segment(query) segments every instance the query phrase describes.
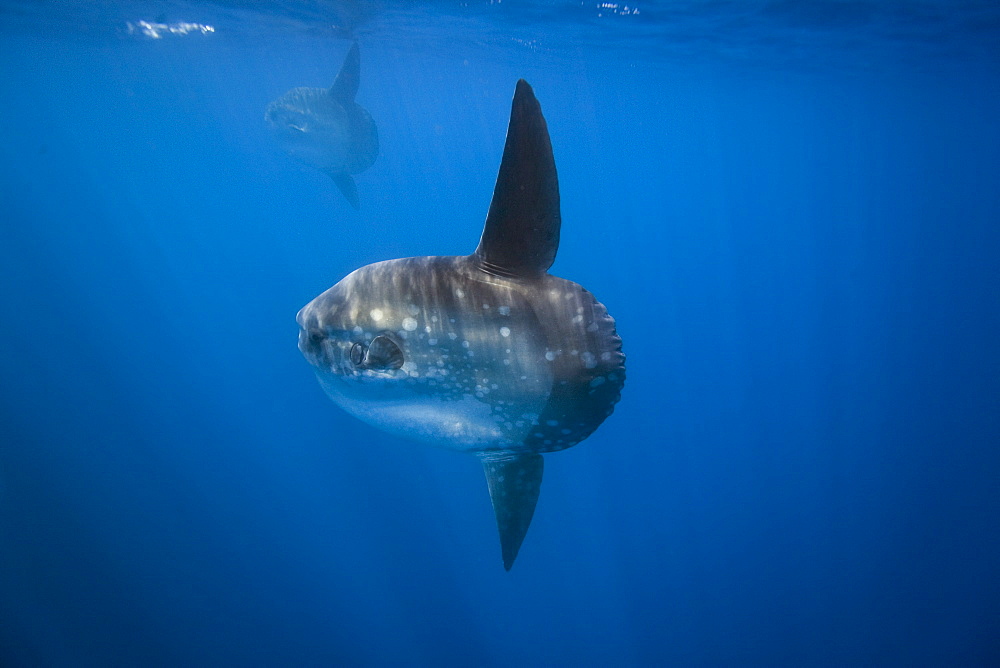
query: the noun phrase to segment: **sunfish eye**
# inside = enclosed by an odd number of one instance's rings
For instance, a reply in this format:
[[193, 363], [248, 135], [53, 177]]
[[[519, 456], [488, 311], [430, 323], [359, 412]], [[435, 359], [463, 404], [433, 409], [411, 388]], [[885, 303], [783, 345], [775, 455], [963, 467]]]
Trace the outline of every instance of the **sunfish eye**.
[[350, 359], [352, 364], [356, 367], [362, 367], [364, 363], [367, 350], [367, 347], [363, 343], [357, 342], [352, 347], [350, 351]]

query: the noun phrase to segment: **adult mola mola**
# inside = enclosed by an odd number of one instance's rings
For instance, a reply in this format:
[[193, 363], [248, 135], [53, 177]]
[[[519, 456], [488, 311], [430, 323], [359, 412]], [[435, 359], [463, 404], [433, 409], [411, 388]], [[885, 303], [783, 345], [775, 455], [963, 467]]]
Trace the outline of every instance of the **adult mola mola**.
[[330, 175], [342, 193], [355, 209], [359, 208], [357, 187], [352, 175], [363, 171], [373, 164], [378, 154], [378, 139], [376, 127], [368, 111], [354, 102], [359, 87], [360, 71], [360, 55], [356, 42], [349, 51], [334, 83], [329, 89], [302, 87], [292, 89], [268, 105], [265, 117], [285, 151], [295, 158]]
[[504, 567], [510, 570], [528, 528], [539, 495], [544, 453], [569, 448], [589, 436], [612, 412], [625, 380], [624, 357], [613, 319], [593, 295], [578, 284], [546, 273], [556, 257], [561, 223], [557, 175], [546, 123], [530, 86], [523, 79], [517, 83], [500, 170], [479, 246], [472, 255], [419, 257], [384, 261], [359, 268], [304, 307], [298, 314], [300, 350], [316, 370], [319, 381], [331, 399], [349, 413], [387, 432], [477, 454], [483, 464], [499, 530]]

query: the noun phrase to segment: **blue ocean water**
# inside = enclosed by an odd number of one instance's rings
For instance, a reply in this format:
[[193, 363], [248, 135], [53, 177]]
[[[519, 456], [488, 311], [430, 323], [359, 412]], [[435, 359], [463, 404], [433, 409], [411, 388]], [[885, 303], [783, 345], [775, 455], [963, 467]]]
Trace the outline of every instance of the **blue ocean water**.
[[[769, 0], [701, 2], [201, 2], [74, 2], [0, 2], [0, 663], [6, 666], [264, 665], [593, 666], [620, 665], [984, 665], [1000, 663], [1000, 129], [1000, 4], [976, 1]], [[361, 264], [400, 256], [468, 254], [477, 244], [499, 164], [514, 85], [521, 76], [533, 85], [549, 123], [562, 193], [562, 243], [552, 273], [586, 285], [615, 315], [628, 359], [628, 382], [613, 416], [585, 443], [548, 457], [538, 509], [513, 571], [504, 572], [485, 480], [475, 458], [390, 437], [344, 414], [325, 397], [296, 347], [296, 310]], [[357, 177], [362, 210], [354, 212], [327, 176], [285, 156], [263, 123], [265, 105], [293, 86], [329, 86], [353, 39], [362, 49], [361, 102], [377, 122], [382, 150], [374, 166]]]

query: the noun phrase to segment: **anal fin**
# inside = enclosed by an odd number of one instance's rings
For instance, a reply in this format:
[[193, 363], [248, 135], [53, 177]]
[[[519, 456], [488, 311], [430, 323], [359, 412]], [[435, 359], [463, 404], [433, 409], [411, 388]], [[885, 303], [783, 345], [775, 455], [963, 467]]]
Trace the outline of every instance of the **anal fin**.
[[539, 494], [543, 470], [543, 460], [541, 455], [533, 453], [501, 453], [480, 455], [486, 477], [498, 527], [504, 566], [508, 572], [511, 568], [531, 522]]
[[350, 174], [342, 173], [330, 173], [331, 178], [345, 197], [355, 210], [360, 210], [360, 205], [357, 187], [356, 183]]

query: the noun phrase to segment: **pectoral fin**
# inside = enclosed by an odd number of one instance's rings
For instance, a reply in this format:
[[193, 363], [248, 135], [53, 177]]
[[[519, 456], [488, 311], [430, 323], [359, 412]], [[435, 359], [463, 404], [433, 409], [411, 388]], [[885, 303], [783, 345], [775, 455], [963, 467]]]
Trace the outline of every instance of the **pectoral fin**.
[[399, 346], [386, 335], [379, 335], [374, 338], [367, 349], [362, 366], [364, 368], [386, 371], [390, 371], [401, 368], [404, 363], [404, 356]]
[[501, 453], [480, 455], [483, 465], [496, 518], [501, 543], [503, 563], [506, 570], [510, 570], [529, 527], [539, 495], [543, 469], [542, 455], [531, 453]]

